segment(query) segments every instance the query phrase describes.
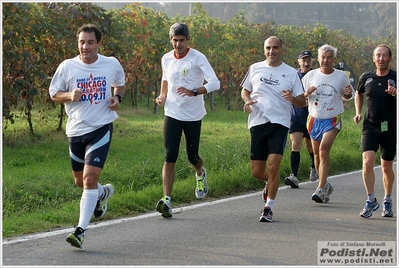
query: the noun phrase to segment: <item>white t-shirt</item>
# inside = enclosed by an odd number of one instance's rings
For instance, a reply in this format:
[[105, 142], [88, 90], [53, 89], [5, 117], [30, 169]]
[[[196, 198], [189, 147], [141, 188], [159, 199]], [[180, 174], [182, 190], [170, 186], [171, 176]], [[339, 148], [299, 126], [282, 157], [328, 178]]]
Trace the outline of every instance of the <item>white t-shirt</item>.
[[[181, 121], [197, 121], [202, 119], [206, 114], [204, 103], [203, 95], [191, 96], [182, 96], [177, 93], [176, 89], [180, 87], [184, 87], [191, 90], [203, 86], [206, 88], [208, 93], [220, 89], [220, 83], [212, 67], [206, 57], [200, 52], [190, 47], [188, 54], [183, 58], [179, 59], [175, 58], [173, 50], [165, 54], [162, 58], [162, 81], [166, 80], [168, 83], [168, 91], [166, 100], [164, 106], [164, 111], [165, 115]], [[204, 81], [208, 82], [204, 85]]]
[[79, 56], [63, 61], [58, 67], [52, 79], [49, 90], [51, 98], [59, 91], [71, 92], [76, 88], [80, 88], [83, 94], [79, 102], [74, 102], [70, 101], [64, 103], [66, 112], [68, 116], [66, 128], [66, 134], [68, 137], [79, 136], [86, 134], [114, 121], [118, 116], [116, 112], [108, 108], [109, 104], [107, 100], [112, 96], [112, 87], [125, 86], [125, 74], [123, 68], [116, 58], [112, 57], [106, 57], [99, 54], [97, 61], [91, 64], [82, 63]]
[[320, 119], [329, 119], [335, 117], [344, 112], [343, 100], [347, 100], [343, 98], [346, 85], [350, 84], [352, 91], [352, 97], [355, 93], [349, 79], [343, 71], [335, 69], [333, 73], [329, 74], [325, 74], [320, 71], [320, 68], [310, 71], [301, 79], [305, 90], [314, 85], [317, 88], [315, 92], [308, 96], [308, 105], [309, 113], [312, 117]]
[[257, 101], [258, 102], [251, 106], [252, 111], [249, 115], [248, 120], [248, 127], [249, 129], [254, 126], [264, 124], [268, 122], [280, 124], [288, 128], [290, 125], [292, 102], [283, 99], [282, 94], [283, 94], [282, 90], [290, 90], [295, 98], [296, 97], [304, 93], [301, 81], [296, 70], [283, 62], [277, 67], [269, 66], [265, 60], [251, 65], [241, 85], [244, 88], [249, 91], [251, 100]]

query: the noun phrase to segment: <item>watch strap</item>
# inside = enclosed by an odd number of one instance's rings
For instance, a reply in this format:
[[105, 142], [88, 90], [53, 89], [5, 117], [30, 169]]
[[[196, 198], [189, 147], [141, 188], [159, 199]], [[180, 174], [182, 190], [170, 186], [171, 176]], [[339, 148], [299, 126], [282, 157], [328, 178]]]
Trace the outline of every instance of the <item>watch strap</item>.
[[119, 101], [120, 104], [122, 101], [122, 96], [118, 94], [115, 94], [116, 97], [118, 97]]

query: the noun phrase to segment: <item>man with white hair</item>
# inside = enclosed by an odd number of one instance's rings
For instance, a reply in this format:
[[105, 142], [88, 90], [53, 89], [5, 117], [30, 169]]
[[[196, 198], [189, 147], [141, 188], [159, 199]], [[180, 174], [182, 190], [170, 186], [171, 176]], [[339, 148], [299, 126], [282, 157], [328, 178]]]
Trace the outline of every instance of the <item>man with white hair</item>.
[[330, 151], [333, 143], [337, 135], [342, 128], [341, 115], [344, 111], [343, 100], [347, 101], [353, 99], [354, 91], [349, 79], [344, 72], [333, 68], [336, 59], [337, 49], [328, 44], [321, 46], [318, 50], [318, 59], [320, 67], [309, 72], [301, 79], [305, 90], [304, 96], [308, 99], [309, 116], [307, 122], [307, 128], [311, 138], [315, 161], [316, 170], [319, 176], [319, 181], [318, 186], [315, 192], [312, 196], [312, 200], [318, 203], [325, 203], [329, 202], [329, 196], [333, 191], [333, 187], [327, 181], [330, 168]]

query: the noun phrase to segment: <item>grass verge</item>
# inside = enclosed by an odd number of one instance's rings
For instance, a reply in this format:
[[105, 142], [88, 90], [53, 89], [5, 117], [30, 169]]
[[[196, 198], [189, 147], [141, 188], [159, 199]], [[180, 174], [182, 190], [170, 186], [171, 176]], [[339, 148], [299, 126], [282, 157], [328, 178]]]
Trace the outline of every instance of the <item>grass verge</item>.
[[[67, 139], [64, 132], [53, 131], [57, 128], [57, 109], [48, 113], [46, 118], [35, 118], [36, 136], [29, 135], [27, 124], [20, 120], [3, 131], [3, 167], [2, 194], [3, 238], [4, 238], [74, 226], [78, 221], [81, 189], [74, 185], [69, 160]], [[158, 114], [153, 114], [152, 110], [146, 107], [136, 109], [125, 105], [119, 113], [120, 117], [115, 122], [114, 135], [108, 157], [100, 179], [101, 184], [110, 182], [115, 186], [116, 192], [109, 202], [109, 210], [103, 219], [92, 219], [93, 222], [137, 215], [155, 209], [155, 204], [162, 196], [162, 185], [161, 172], [164, 154], [162, 133], [163, 123], [163, 112], [161, 108]], [[200, 149], [208, 174], [209, 194], [205, 200], [209, 200], [261, 190], [265, 183], [256, 180], [250, 175], [249, 162], [249, 131], [246, 124], [248, 115], [241, 111], [228, 111], [217, 106], [214, 112], [209, 110], [203, 121]], [[361, 169], [361, 126], [356, 126], [352, 120], [354, 110], [353, 105], [348, 107], [343, 117], [343, 128], [334, 143], [331, 153], [331, 175]], [[197, 202], [194, 193], [195, 184], [194, 173], [186, 158], [183, 137], [176, 169], [176, 177], [172, 195], [174, 208], [180, 206]], [[298, 176], [301, 181], [307, 181], [309, 175], [310, 159], [303, 145], [301, 155], [301, 163]], [[290, 172], [290, 164], [289, 160], [291, 145], [288, 139], [281, 166], [281, 184]]]

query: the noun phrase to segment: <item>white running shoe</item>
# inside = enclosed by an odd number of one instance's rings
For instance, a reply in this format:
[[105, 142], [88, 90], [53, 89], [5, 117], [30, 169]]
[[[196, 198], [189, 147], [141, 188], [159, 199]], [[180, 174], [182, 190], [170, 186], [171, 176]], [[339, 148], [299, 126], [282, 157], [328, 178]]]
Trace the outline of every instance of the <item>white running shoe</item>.
[[197, 176], [196, 174], [196, 184], [195, 193], [196, 197], [200, 199], [206, 197], [206, 196], [208, 192], [208, 187], [206, 179], [207, 179], [206, 170], [203, 168], [202, 167], [203, 173], [201, 176]]

